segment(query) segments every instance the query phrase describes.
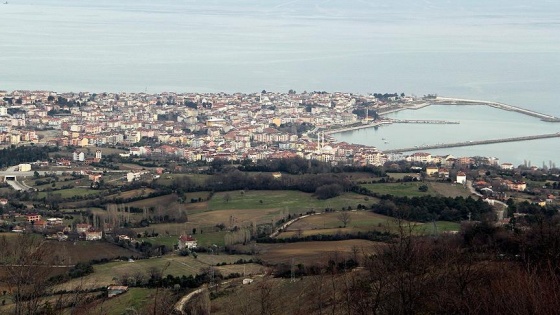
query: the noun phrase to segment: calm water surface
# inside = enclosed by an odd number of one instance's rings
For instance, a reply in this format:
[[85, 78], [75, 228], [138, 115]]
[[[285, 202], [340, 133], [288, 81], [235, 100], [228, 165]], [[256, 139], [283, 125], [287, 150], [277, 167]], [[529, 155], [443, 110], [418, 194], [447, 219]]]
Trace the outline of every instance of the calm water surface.
[[[498, 101], [560, 116], [557, 89], [560, 83], [560, 1], [480, 0], [461, 1], [431, 0], [375, 1], [353, 0], [312, 1], [302, 0], [240, 0], [234, 1], [212, 0], [160, 0], [156, 1], [134, 0], [10, 0], [8, 4], [0, 4], [0, 89], [42, 89], [59, 91], [238, 92], [305, 90], [345, 91], [362, 93], [391, 92], [421, 95], [436, 93], [440, 95]], [[490, 134], [517, 133], [519, 128], [509, 122], [464, 123], [459, 128], [466, 139], [482, 137], [482, 131]], [[405, 136], [408, 128], [429, 129], [425, 142], [448, 137], [448, 126], [392, 126], [386, 130], [401, 130], [398, 135]], [[555, 142], [547, 140], [539, 147], [548, 155], [557, 155]], [[496, 153], [515, 153], [520, 146], [507, 144]], [[471, 126], [474, 130], [465, 130], [463, 126]]]
[[[398, 119], [425, 119], [459, 121], [461, 124], [397, 124], [340, 133], [333, 136], [338, 140], [353, 143], [357, 143], [375, 146], [382, 150], [403, 148], [441, 143], [447, 143], [482, 140], [545, 134], [560, 132], [560, 123], [551, 123], [543, 122], [536, 118], [513, 112], [505, 111], [486, 106], [433, 105], [419, 110], [406, 110], [387, 115], [387, 117]], [[458, 157], [465, 156], [477, 156], [498, 157], [503, 162], [509, 162], [519, 165], [530, 161], [532, 165], [542, 166], [543, 161], [548, 166], [550, 160], [560, 167], [560, 138], [548, 139], [454, 148], [424, 150], [437, 155], [451, 154]]]

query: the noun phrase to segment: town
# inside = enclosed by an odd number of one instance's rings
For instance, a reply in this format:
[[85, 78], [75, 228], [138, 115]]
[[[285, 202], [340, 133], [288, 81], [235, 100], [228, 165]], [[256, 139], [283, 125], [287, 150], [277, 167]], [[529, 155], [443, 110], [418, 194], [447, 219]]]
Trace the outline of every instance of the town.
[[[81, 314], [99, 314], [111, 309], [110, 314], [133, 314], [149, 308], [155, 314], [261, 313], [274, 314], [306, 312], [321, 314], [327, 307], [337, 314], [363, 301], [358, 295], [344, 299], [342, 293], [360, 292], [374, 296], [375, 292], [358, 280], [364, 276], [386, 281], [397, 264], [379, 253], [395, 254], [404, 241], [429, 256], [421, 258], [444, 269], [457, 264], [470, 268], [475, 264], [484, 277], [495, 281], [517, 275], [500, 273], [485, 262], [491, 261], [510, 266], [540, 267], [547, 261], [539, 247], [522, 247], [547, 233], [534, 224], [553, 224], [560, 207], [560, 170], [551, 162], [540, 167], [526, 163], [517, 166], [493, 157], [459, 157], [418, 152], [407, 155], [334, 140], [332, 133], [397, 123], [382, 116], [392, 111], [429, 106], [436, 96], [413, 97], [395, 93], [363, 95], [348, 93], [306, 92], [236, 94], [214, 93], [61, 93], [41, 91], [0, 91], [0, 140], [4, 148], [0, 157], [0, 247], [1, 311], [19, 313], [25, 307], [35, 314], [52, 310]], [[427, 267], [416, 280], [426, 290], [439, 287], [424, 278], [434, 271]], [[305, 291], [305, 300], [318, 302], [303, 306], [288, 302], [296, 299]], [[394, 288], [386, 287], [384, 303], [393, 303]], [[433, 304], [420, 305], [428, 313], [435, 310]], [[319, 283], [329, 276], [332, 288]], [[407, 263], [398, 272], [409, 274]], [[419, 123], [456, 123], [443, 121], [423, 121]], [[447, 253], [445, 259], [436, 259], [441, 251]]]

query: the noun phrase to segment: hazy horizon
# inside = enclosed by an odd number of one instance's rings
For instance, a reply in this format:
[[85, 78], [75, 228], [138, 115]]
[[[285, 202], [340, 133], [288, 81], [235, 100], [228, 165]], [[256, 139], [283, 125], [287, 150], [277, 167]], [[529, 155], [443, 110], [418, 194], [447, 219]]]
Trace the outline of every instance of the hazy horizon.
[[560, 79], [560, 46], [558, 42], [560, 4], [550, 1], [535, 1], [529, 5], [521, 1], [470, 1], [466, 3], [451, 3], [447, 1], [404, 1], [400, 3], [370, 3], [366, 1], [238, 1], [231, 3], [220, 1], [119, 1], [15, 0], [0, 6], [0, 63], [3, 75], [0, 81], [0, 89], [72, 91], [155, 92], [255, 92], [263, 89], [277, 92], [325, 90], [361, 93], [392, 92], [423, 95], [428, 93], [500, 101], [560, 116], [560, 108], [556, 102], [555, 88]]

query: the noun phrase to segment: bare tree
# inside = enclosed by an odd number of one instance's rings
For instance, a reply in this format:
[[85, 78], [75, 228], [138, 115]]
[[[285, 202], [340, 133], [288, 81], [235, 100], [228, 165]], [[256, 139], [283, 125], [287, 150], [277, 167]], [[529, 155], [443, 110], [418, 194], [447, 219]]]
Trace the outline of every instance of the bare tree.
[[341, 211], [337, 216], [337, 219], [342, 223], [344, 227], [348, 227], [346, 226], [351, 222], [351, 218], [350, 213], [349, 213], [345, 211]]
[[2, 237], [0, 240], [0, 264], [4, 270], [0, 282], [5, 283], [12, 293], [13, 301], [15, 305], [14, 313], [17, 315], [22, 314], [33, 314], [37, 313], [40, 307], [40, 298], [46, 294], [51, 287], [47, 280], [54, 275], [54, 269], [52, 265], [52, 258], [42, 239], [30, 234], [25, 234], [10, 238]]

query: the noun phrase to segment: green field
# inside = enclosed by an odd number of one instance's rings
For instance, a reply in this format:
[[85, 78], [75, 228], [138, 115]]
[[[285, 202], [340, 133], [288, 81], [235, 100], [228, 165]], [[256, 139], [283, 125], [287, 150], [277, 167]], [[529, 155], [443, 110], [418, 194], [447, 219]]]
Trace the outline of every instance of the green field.
[[193, 183], [203, 185], [201, 184], [205, 184], [208, 178], [212, 177], [212, 175], [200, 174], [162, 174], [158, 180], [157, 178], [157, 183], [163, 185], [171, 185], [175, 179], [189, 178]]
[[[150, 269], [156, 269], [164, 275], [182, 276], [186, 276], [199, 274], [203, 268], [223, 263], [231, 264], [241, 259], [248, 261], [254, 257], [247, 255], [228, 255], [224, 254], [216, 255], [201, 253], [195, 258], [188, 256], [168, 255], [161, 257], [156, 257], [148, 259], [136, 260], [134, 262], [122, 261], [115, 261], [103, 264], [94, 265], [94, 273], [81, 278], [71, 280], [61, 285], [57, 288], [71, 290], [77, 287], [97, 288], [117, 283], [119, 278], [123, 276], [133, 276], [137, 274], [141, 274], [145, 276]], [[237, 272], [234, 267], [231, 272]], [[226, 267], [224, 271], [229, 270]]]
[[[287, 238], [295, 236], [301, 236], [316, 235], [320, 234], [325, 235], [352, 233], [374, 231], [386, 231], [394, 233], [398, 232], [398, 221], [394, 218], [378, 214], [368, 211], [352, 211], [346, 212], [350, 217], [350, 221], [345, 228], [340, 218], [340, 212], [326, 213], [310, 216], [299, 220], [290, 225], [285, 231], [278, 236], [281, 238]], [[436, 221], [436, 229], [434, 229], [433, 223], [424, 223], [410, 222], [416, 232], [422, 234], [431, 234], [452, 231], [458, 231], [460, 226], [459, 223], [443, 221]], [[408, 224], [408, 222], [403, 223]]]
[[360, 185], [366, 188], [373, 192], [383, 195], [388, 194], [401, 197], [402, 196], [407, 196], [411, 197], [420, 196], [424, 196], [430, 194], [434, 195], [438, 194], [433, 190], [434, 189], [429, 187], [427, 192], [423, 192], [419, 191], [419, 187], [424, 184], [420, 182], [415, 182], [411, 183], [386, 183], [370, 184], [366, 184]]
[[50, 192], [51, 193], [55, 195], [58, 194], [64, 199], [73, 197], [74, 196], [91, 196], [100, 194], [101, 191], [87, 188], [73, 188], [71, 189], [67, 189], [59, 190], [48, 192], [38, 192], [37, 195], [38, 198], [48, 198]]
[[443, 221], [436, 221], [435, 224], [435, 229], [433, 223], [427, 223], [419, 224], [418, 227], [418, 231], [420, 231], [422, 235], [423, 234], [429, 235], [438, 234], [444, 232], [448, 232], [459, 231], [460, 229], [460, 223], [455, 222]]
[[320, 200], [311, 194], [298, 191], [284, 190], [279, 190], [275, 191], [246, 191], [243, 193], [240, 191], [224, 192], [216, 193], [210, 201], [208, 205], [208, 210], [257, 209], [288, 209], [290, 213], [296, 213], [308, 211], [312, 209], [321, 211], [326, 208], [340, 209], [342, 207], [350, 206], [354, 208], [359, 204], [364, 204], [364, 196], [353, 193], [345, 193], [337, 197], [325, 200]]
[[[197, 228], [197, 234], [192, 236], [198, 241], [198, 247], [208, 247], [214, 245], [220, 246], [224, 246], [224, 237], [227, 232], [225, 231], [213, 232], [209, 232], [211, 231], [200, 233], [200, 228]], [[154, 245], [165, 245], [171, 248], [178, 244], [178, 238], [177, 234], [172, 236], [165, 236], [151, 237], [144, 239], [148, 241]], [[185, 230], [186, 234], [191, 234], [192, 230], [191, 228], [190, 230], [186, 231]], [[147, 231], [151, 231], [149, 227]]]
[[153, 297], [156, 293], [156, 289], [140, 288], [129, 288], [128, 292], [119, 295], [112, 298], [106, 298], [101, 301], [92, 303], [88, 308], [89, 314], [105, 314], [110, 315], [133, 314], [139, 310], [145, 309], [149, 304], [153, 302]]

